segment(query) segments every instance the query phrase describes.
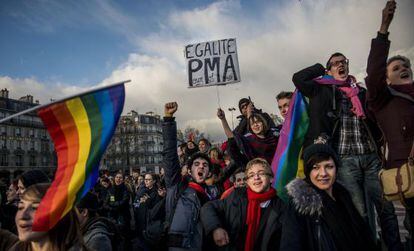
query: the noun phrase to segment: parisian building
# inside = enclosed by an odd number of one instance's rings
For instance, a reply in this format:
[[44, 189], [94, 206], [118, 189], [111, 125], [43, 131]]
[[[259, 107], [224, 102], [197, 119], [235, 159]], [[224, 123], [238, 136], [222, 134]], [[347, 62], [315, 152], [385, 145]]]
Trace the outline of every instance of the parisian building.
[[107, 170], [111, 172], [115, 172], [121, 170], [125, 173], [130, 173], [131, 171], [136, 169], [141, 171], [141, 173], [158, 173], [161, 167], [162, 159], [163, 142], [162, 133], [162, 121], [159, 115], [149, 112], [145, 114], [139, 114], [135, 111], [131, 111], [127, 115], [121, 116], [114, 135], [101, 162], [101, 170]]
[[[56, 167], [56, 155], [54, 151], [54, 147], [50, 137], [40, 118], [37, 116], [36, 112], [31, 112], [12, 119], [0, 124], [0, 177], [8, 179], [16, 177], [19, 174], [27, 170], [36, 168], [44, 170], [47, 174], [52, 175]], [[30, 108], [39, 105], [39, 101], [33, 101], [33, 96], [29, 95], [22, 97], [18, 100], [9, 98], [9, 91], [3, 88], [0, 92], [0, 119]]]

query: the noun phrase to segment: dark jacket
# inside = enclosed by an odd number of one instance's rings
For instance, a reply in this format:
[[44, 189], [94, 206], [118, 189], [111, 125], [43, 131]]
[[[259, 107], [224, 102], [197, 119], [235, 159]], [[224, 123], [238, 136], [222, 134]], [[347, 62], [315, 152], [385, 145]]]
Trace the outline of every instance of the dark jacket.
[[[141, 190], [140, 194], [137, 194], [134, 204], [134, 212], [135, 224], [135, 228], [138, 234], [138, 236], [141, 236], [142, 232], [145, 228], [146, 224], [146, 219], [148, 212], [148, 210], [152, 209], [155, 204], [161, 199], [158, 194], [157, 189], [158, 188], [154, 185], [152, 189], [149, 189], [145, 187]], [[149, 196], [149, 197], [144, 203], [140, 203], [140, 200], [145, 194]]]
[[8, 231], [1, 229], [0, 230], [0, 250], [9, 250], [19, 241], [18, 237], [14, 234]]
[[373, 111], [376, 119], [385, 136], [385, 140], [388, 145], [388, 157], [386, 163], [386, 168], [393, 168], [398, 167], [407, 161], [414, 139], [414, 100], [409, 98], [405, 98], [388, 86], [386, 80], [386, 64], [390, 46], [390, 42], [387, 35], [378, 33], [378, 37], [372, 40], [371, 49], [368, 60], [367, 71], [367, 76], [365, 80], [368, 91], [368, 103], [369, 109]]
[[109, 210], [109, 218], [115, 220], [119, 225], [126, 226], [129, 228], [131, 217], [129, 206], [130, 195], [128, 190], [124, 183], [118, 185], [114, 185], [110, 188], [109, 188], [106, 200], [106, 206]]
[[112, 247], [112, 239], [114, 238], [116, 229], [112, 222], [104, 218], [98, 217], [93, 217], [88, 219], [86, 223], [81, 227], [81, 230], [83, 237], [84, 242], [87, 247], [92, 250], [112, 250], [116, 250], [116, 247]]
[[[166, 219], [171, 219], [171, 223], [168, 231], [167, 246], [177, 248], [175, 249], [202, 250], [203, 236], [202, 228], [199, 216], [200, 210], [203, 203], [198, 197], [196, 191], [188, 186], [188, 180], [182, 178], [180, 166], [177, 153], [177, 130], [174, 118], [165, 117], [163, 125], [163, 139], [164, 141], [163, 160], [165, 172], [165, 182], [167, 190], [166, 199]], [[174, 207], [174, 201], [178, 201]]]
[[[246, 188], [236, 188], [228, 197], [223, 200], [217, 200], [206, 203], [203, 207], [201, 213], [201, 219], [207, 236], [211, 236], [213, 231], [218, 228], [223, 228], [228, 232], [230, 243], [222, 248], [215, 247], [216, 250], [244, 250], [244, 246], [246, 238], [247, 228], [246, 222], [248, 202]], [[282, 232], [282, 221], [285, 208], [283, 202], [276, 196], [270, 203], [267, 209], [262, 210], [262, 214], [255, 244], [254, 250], [279, 250], [280, 240]]]
[[[334, 184], [334, 197], [337, 190], [337, 201], [342, 201], [336, 205], [344, 209], [342, 212], [339, 210], [330, 213], [330, 218], [326, 209], [327, 203], [324, 197], [329, 197], [326, 192], [317, 189], [302, 179], [295, 179], [286, 186], [290, 201], [289, 202], [285, 216], [280, 249], [286, 251], [298, 251], [302, 250], [311, 251], [323, 251], [328, 250], [332, 251], [341, 250], [351, 250], [350, 247], [358, 247], [354, 250], [376, 250], [375, 244], [371, 238], [368, 227], [353, 205], [351, 198], [347, 191], [343, 187], [338, 184]], [[335, 225], [348, 232], [347, 237], [352, 239], [352, 243], [346, 243], [346, 247], [341, 241], [348, 239], [339, 233], [333, 234]], [[335, 219], [346, 219], [341, 221], [335, 221]], [[358, 232], [352, 231], [356, 229], [360, 230]], [[336, 241], [335, 236], [340, 240]], [[344, 238], [338, 238], [339, 235]], [[333, 203], [337, 203], [332, 200]]]
[[[309, 113], [310, 121], [309, 127], [305, 137], [304, 147], [311, 145], [318, 136], [325, 135], [332, 139], [336, 137], [338, 130], [341, 107], [340, 103], [342, 95], [337, 87], [333, 85], [322, 85], [315, 82], [314, 79], [325, 74], [325, 68], [320, 64], [315, 64], [294, 74], [292, 80], [299, 91], [305, 96], [309, 98], [308, 113]], [[381, 139], [381, 135], [379, 129], [373, 121], [367, 118], [364, 121], [372, 141], [378, 145]], [[364, 104], [366, 104], [366, 90], [361, 87], [359, 92], [358, 97], [363, 105], [365, 113], [367, 114]]]

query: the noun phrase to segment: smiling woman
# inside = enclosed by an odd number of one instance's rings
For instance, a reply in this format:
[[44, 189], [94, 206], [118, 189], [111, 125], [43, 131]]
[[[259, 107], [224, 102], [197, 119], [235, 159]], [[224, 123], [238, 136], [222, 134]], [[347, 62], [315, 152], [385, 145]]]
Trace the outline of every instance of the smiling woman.
[[282, 235], [281, 250], [376, 250], [375, 244], [370, 235], [368, 226], [356, 209], [347, 190], [335, 181], [339, 162], [336, 154], [330, 146], [323, 144], [315, 144], [306, 148], [304, 152], [304, 166], [305, 179], [296, 179], [292, 181], [286, 186], [290, 201]]
[[[47, 232], [37, 232], [32, 230], [33, 221], [39, 204], [46, 192], [50, 184], [46, 183], [36, 184], [29, 187], [24, 192], [18, 205], [18, 209], [15, 220], [17, 227], [19, 240], [13, 244], [8, 246], [1, 246], [7, 248], [3, 250], [50, 250], [54, 251], [61, 250], [86, 250], [82, 238], [79, 228], [79, 224], [74, 210], [73, 209], [57, 223], [57, 225]], [[14, 237], [4, 232], [0, 232], [0, 239], [2, 239], [2, 245], [5, 238], [12, 241]]]

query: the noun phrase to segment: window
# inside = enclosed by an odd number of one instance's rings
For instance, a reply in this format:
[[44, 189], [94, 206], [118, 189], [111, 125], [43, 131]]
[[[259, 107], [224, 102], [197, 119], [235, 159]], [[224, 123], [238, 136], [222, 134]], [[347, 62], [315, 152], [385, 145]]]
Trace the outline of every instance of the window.
[[6, 127], [5, 126], [1, 126], [0, 129], [0, 135], [6, 135]]
[[23, 156], [21, 155], [16, 155], [16, 157], [15, 162], [16, 166], [23, 166]]
[[6, 154], [0, 154], [0, 166], [8, 166], [8, 155]]
[[19, 127], [15, 128], [15, 136], [21, 136], [21, 128], [17, 128]]
[[29, 158], [29, 165], [32, 166], [36, 166], [36, 157], [34, 155], [30, 155]]

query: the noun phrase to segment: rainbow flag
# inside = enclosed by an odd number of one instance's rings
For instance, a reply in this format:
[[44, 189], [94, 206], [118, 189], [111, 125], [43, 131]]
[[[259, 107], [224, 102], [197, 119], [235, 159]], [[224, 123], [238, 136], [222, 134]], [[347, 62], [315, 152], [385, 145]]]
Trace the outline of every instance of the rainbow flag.
[[34, 231], [47, 231], [55, 226], [57, 222], [67, 214], [72, 208], [97, 182], [100, 160], [114, 132], [124, 105], [125, 92], [124, 82], [53, 104], [47, 106], [38, 110], [38, 114], [46, 127], [54, 143], [58, 161], [56, 174], [52, 183], [46, 194], [41, 201], [35, 215], [34, 222], [32, 227]]
[[303, 177], [303, 160], [301, 159], [301, 155], [304, 138], [309, 126], [309, 118], [307, 110], [307, 103], [302, 94], [296, 89], [290, 102], [288, 115], [284, 122], [279, 138], [278, 145], [271, 165], [273, 173], [275, 174], [275, 181], [273, 186], [277, 191], [279, 197], [286, 201], [287, 201], [287, 196], [285, 187], [290, 181], [296, 177]]

